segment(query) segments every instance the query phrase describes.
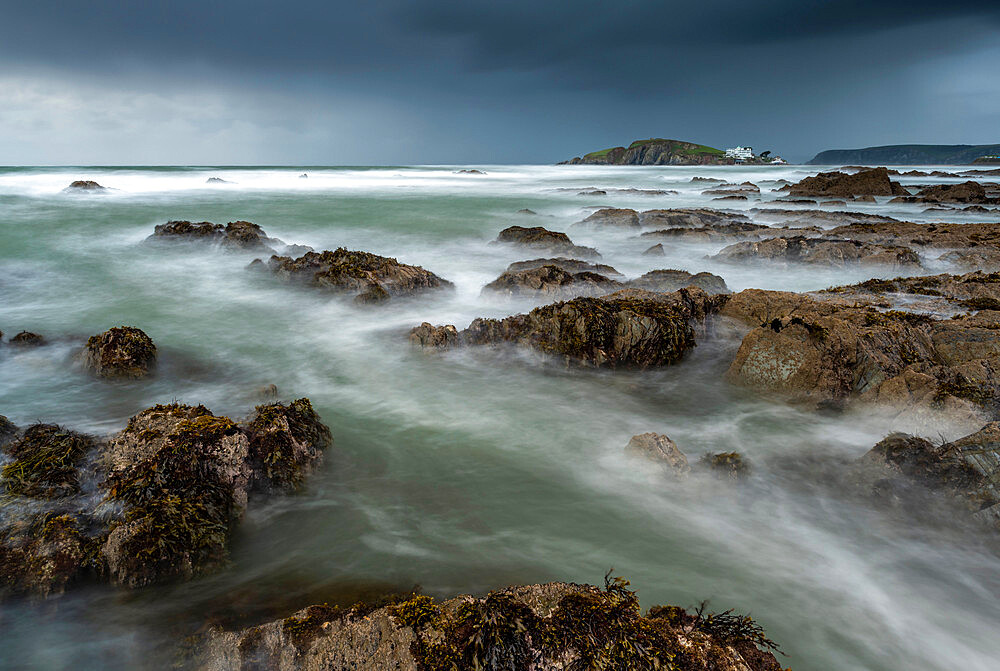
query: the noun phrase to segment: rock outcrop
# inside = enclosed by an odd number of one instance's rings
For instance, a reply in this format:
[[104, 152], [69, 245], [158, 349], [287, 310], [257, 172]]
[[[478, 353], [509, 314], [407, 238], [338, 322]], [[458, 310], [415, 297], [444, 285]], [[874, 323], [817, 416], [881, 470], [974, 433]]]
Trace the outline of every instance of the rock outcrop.
[[908, 196], [909, 192], [897, 182], [890, 181], [887, 168], [881, 167], [850, 174], [839, 172], [828, 172], [805, 178], [799, 182], [782, 188], [792, 196], [811, 197], [851, 197], [860, 195], [881, 196]]
[[84, 355], [84, 365], [99, 377], [117, 379], [135, 379], [148, 376], [155, 369], [157, 352], [155, 345], [146, 333], [135, 327], [126, 326], [112, 328], [88, 339]]
[[408, 297], [435, 290], [452, 289], [454, 284], [421, 267], [401, 263], [394, 258], [385, 257], [361, 251], [350, 251], [340, 247], [337, 251], [309, 252], [297, 258], [273, 256], [266, 262], [266, 268], [279, 279], [314, 287], [340, 294], [351, 295], [357, 303], [378, 303], [394, 297]]
[[517, 271], [507, 271], [483, 288], [483, 293], [510, 297], [523, 295], [549, 297], [550, 299], [586, 296], [597, 296], [607, 294], [624, 287], [622, 283], [593, 272], [585, 271], [577, 273], [571, 273], [557, 266], [547, 265], [541, 267]]
[[651, 271], [626, 283], [630, 287], [655, 292], [670, 293], [686, 287], [696, 287], [709, 294], [727, 294], [731, 292], [722, 277], [706, 272], [702, 272], [694, 274], [681, 270], [663, 269]]
[[550, 231], [542, 227], [531, 227], [511, 226], [501, 231], [494, 242], [512, 244], [541, 251], [547, 254], [558, 256], [565, 256], [584, 259], [600, 258], [600, 254], [592, 248], [575, 245], [565, 233]]
[[260, 226], [247, 221], [236, 221], [223, 225], [210, 222], [171, 221], [155, 226], [154, 232], [146, 241], [179, 240], [209, 242], [228, 248], [251, 252], [276, 254], [276, 248], [286, 247], [282, 241], [268, 237]]
[[574, 226], [601, 228], [639, 228], [640, 224], [638, 214], [635, 210], [629, 209], [605, 208], [596, 211], [583, 220], [572, 225]]
[[548, 265], [558, 267], [571, 273], [588, 272], [597, 273], [615, 279], [625, 277], [612, 266], [604, 264], [596, 264], [576, 259], [558, 257], [556, 258], [543, 258], [514, 262], [507, 267], [506, 272], [514, 272], [536, 268]]
[[746, 335], [726, 375], [731, 382], [760, 391], [775, 392], [812, 407], [840, 409], [854, 402], [874, 403], [914, 417], [935, 410], [962, 422], [973, 422], [997, 416], [1000, 381], [1000, 313], [987, 310], [954, 319], [935, 319], [927, 315], [896, 310], [882, 311], [835, 297], [822, 300], [787, 292], [748, 290], [733, 295], [720, 312], [755, 327]]
[[854, 264], [877, 265], [893, 268], [920, 268], [920, 256], [907, 247], [887, 246], [844, 239], [809, 238], [801, 236], [771, 238], [767, 240], [737, 242], [725, 248], [711, 258], [719, 261], [732, 262], [764, 261], [771, 262], [803, 263], [839, 266]]
[[643, 227], [688, 228], [717, 227], [735, 223], [750, 223], [750, 219], [742, 214], [705, 208], [674, 208], [672, 209], [658, 209], [643, 211], [638, 214], [639, 222]]
[[88, 191], [92, 192], [99, 191], [105, 191], [107, 187], [104, 187], [95, 181], [89, 180], [77, 180], [70, 183], [70, 185], [64, 190], [71, 191]]
[[318, 418], [307, 398], [285, 405], [276, 403], [260, 406], [245, 425], [212, 413], [203, 406], [158, 405], [137, 414], [121, 432], [104, 441], [48, 424], [37, 424], [20, 433], [8, 426], [0, 445], [8, 458], [0, 474], [0, 491], [7, 507], [0, 523], [0, 597], [28, 592], [43, 595], [58, 593], [76, 581], [101, 580], [131, 587], [187, 578], [213, 569], [227, 562], [230, 536], [253, 494], [295, 491], [331, 442], [329, 429]]
[[567, 164], [623, 165], [706, 165], [733, 164], [735, 160], [726, 156], [723, 151], [711, 147], [683, 141], [655, 138], [645, 140], [637, 140], [628, 147], [616, 147], [592, 153], [563, 162]]
[[890, 202], [915, 203], [951, 203], [974, 204], [1000, 204], [1000, 198], [991, 197], [980, 183], [973, 181], [967, 181], [959, 184], [944, 184], [928, 186], [922, 189], [914, 195], [904, 194]]
[[871, 496], [892, 503], [914, 506], [927, 505], [930, 499], [946, 505], [951, 504], [971, 517], [1000, 531], [1000, 424], [993, 422], [972, 434], [948, 443], [936, 444], [922, 438], [898, 433], [892, 434], [879, 443], [858, 461], [854, 470], [854, 482], [861, 485]]
[[34, 347], [42, 345], [45, 343], [45, 339], [39, 334], [26, 331], [21, 331], [14, 336], [9, 340], [9, 344], [20, 347]]
[[[674, 363], [696, 344], [692, 320], [701, 320], [718, 309], [726, 297], [712, 297], [699, 289], [684, 289], [672, 294], [657, 294], [636, 289], [628, 289], [600, 298], [580, 298], [539, 307], [526, 314], [515, 315], [504, 319], [477, 319], [466, 329], [457, 334], [457, 344], [466, 346], [510, 344], [531, 349], [585, 366], [616, 368], [643, 368]], [[423, 325], [411, 330], [411, 340], [433, 346], [439, 342], [451, 347], [454, 341], [434, 336], [442, 327]]]
[[773, 652], [779, 648], [752, 619], [727, 612], [713, 615], [692, 614], [676, 606], [655, 606], [642, 616], [636, 594], [628, 588], [628, 581], [606, 578], [605, 588], [559, 582], [501, 589], [482, 597], [462, 596], [441, 602], [418, 593], [387, 598], [388, 605], [357, 605], [345, 609], [324, 605], [311, 606], [281, 620], [237, 631], [210, 628], [196, 647], [189, 667], [194, 671], [266, 671], [338, 669], [393, 669], [397, 671], [444, 671], [458, 669], [556, 670], [561, 669], [673, 669], [677, 671], [781, 671]]

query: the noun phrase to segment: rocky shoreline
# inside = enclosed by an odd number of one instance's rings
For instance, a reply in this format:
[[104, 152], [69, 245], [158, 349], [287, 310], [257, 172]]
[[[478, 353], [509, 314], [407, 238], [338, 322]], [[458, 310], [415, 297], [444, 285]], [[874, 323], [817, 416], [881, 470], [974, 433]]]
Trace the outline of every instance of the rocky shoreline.
[[[967, 430], [959, 440], [932, 442], [914, 434], [892, 433], [860, 458], [837, 466], [844, 495], [877, 507], [939, 506], [991, 535], [1000, 527], [1000, 223], [916, 223], [875, 214], [828, 209], [761, 207], [740, 212], [709, 208], [597, 208], [570, 227], [573, 237], [612, 233], [654, 260], [674, 245], [720, 241], [726, 245], [703, 261], [736, 266], [868, 268], [891, 276], [804, 293], [749, 288], [734, 292], [720, 275], [661, 267], [631, 278], [605, 263], [598, 248], [576, 244], [568, 234], [541, 226], [508, 226], [482, 248], [522, 255], [480, 290], [483, 299], [531, 302], [525, 312], [475, 319], [466, 326], [425, 322], [395, 336], [437, 365], [448, 366], [451, 356], [485, 350], [526, 352], [511, 365], [561, 365], [564, 369], [637, 372], [682, 366], [699, 345], [733, 342], [714, 351], [729, 386], [820, 416], [878, 411], [925, 434], [944, 421]], [[0, 599], [51, 599], [76, 586], [102, 584], [130, 590], [185, 580], [226, 568], [233, 533], [253, 503], [302, 491], [334, 439], [308, 398], [259, 405], [241, 421], [176, 401], [137, 410], [121, 431], [100, 437], [42, 421], [20, 428], [0, 415]], [[388, 595], [380, 602], [346, 608], [315, 604], [279, 620], [235, 631], [212, 625], [181, 646], [185, 669], [391, 668], [424, 671], [472, 668], [543, 669], [587, 668], [779, 671], [778, 648], [749, 617], [657, 605], [643, 614], [627, 582], [608, 576], [603, 587], [549, 582], [439, 600], [417, 593]], [[456, 284], [418, 265], [347, 247], [321, 251], [273, 238], [248, 220], [220, 224], [177, 220], [156, 226], [146, 245], [193, 245], [244, 256], [250, 279], [353, 302], [358, 310], [383, 310], [382, 305], [452, 292]], [[975, 181], [908, 188], [893, 180], [895, 171], [880, 168], [826, 172], [774, 190], [821, 206], [888, 202], [946, 207], [951, 212], [1000, 205], [1000, 185]], [[130, 383], [156, 376], [161, 353], [146, 332], [121, 324], [80, 343], [76, 359], [98, 384]], [[750, 478], [754, 464], [738, 451], [710, 452], [694, 460], [666, 435], [650, 432], [634, 436], [622, 454], [656, 466], [669, 482], [709, 474], [736, 488]], [[760, 199], [760, 185], [712, 182], [704, 194], [734, 200]], [[16, 350], [45, 346], [48, 335], [22, 331], [0, 345]], [[73, 190], [102, 191], [95, 182], [73, 182]]]

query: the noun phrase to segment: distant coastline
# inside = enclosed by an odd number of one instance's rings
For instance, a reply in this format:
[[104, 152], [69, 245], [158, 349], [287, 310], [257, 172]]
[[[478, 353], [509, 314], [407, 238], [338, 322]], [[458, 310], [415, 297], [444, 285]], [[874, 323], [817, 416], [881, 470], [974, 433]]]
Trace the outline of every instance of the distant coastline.
[[1000, 163], [1000, 144], [982, 145], [931, 145], [910, 144], [880, 146], [857, 149], [843, 149], [822, 151], [809, 161], [809, 165], [958, 165], [977, 163]]
[[755, 156], [751, 147], [739, 147], [723, 150], [705, 145], [679, 140], [659, 138], [651, 138], [632, 142], [628, 147], [620, 146], [592, 152], [560, 163], [572, 165], [584, 164], [589, 165], [730, 165], [742, 163], [760, 165], [775, 163], [784, 164], [784, 160], [767, 151]]

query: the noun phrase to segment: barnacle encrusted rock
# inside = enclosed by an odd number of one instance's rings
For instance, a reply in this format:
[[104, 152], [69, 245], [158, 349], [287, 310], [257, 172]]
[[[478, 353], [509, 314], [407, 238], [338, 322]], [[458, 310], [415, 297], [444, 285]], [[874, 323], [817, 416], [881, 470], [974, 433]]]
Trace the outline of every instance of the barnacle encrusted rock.
[[140, 329], [132, 326], [115, 327], [88, 339], [84, 359], [85, 365], [99, 377], [132, 379], [145, 377], [155, 369], [157, 351], [152, 339]]

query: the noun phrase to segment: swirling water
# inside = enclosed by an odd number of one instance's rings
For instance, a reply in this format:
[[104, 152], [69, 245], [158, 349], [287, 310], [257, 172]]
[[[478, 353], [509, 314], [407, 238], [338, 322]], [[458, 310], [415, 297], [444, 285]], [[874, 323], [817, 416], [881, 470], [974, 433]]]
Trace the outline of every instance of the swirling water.
[[[480, 593], [505, 584], [560, 580], [599, 582], [609, 567], [631, 579], [645, 605], [667, 603], [749, 611], [789, 655], [781, 660], [796, 669], [996, 669], [1000, 654], [997, 555], [947, 520], [918, 527], [823, 486], [829, 465], [859, 456], [889, 432], [887, 420], [873, 415], [818, 416], [727, 386], [721, 378], [737, 340], [723, 335], [703, 343], [682, 363], [659, 371], [610, 373], [562, 368], [531, 355], [471, 349], [430, 355], [410, 349], [405, 333], [421, 321], [466, 326], [474, 317], [512, 315], [533, 305], [482, 298], [479, 291], [511, 262], [534, 255], [487, 244], [506, 225], [544, 225], [601, 250], [603, 260], [629, 276], [664, 267], [720, 273], [734, 291], [749, 287], [806, 291], [878, 276], [866, 269], [784, 269], [719, 265], [703, 258], [726, 243], [667, 246], [666, 258], [640, 255], [652, 242], [619, 232], [570, 229], [595, 206], [651, 208], [716, 205], [691, 178], [696, 175], [759, 183], [766, 201], [778, 179], [796, 180], [818, 169], [787, 167], [642, 168], [481, 166], [486, 175], [455, 174], [461, 166], [372, 168], [0, 168], [0, 330], [42, 332], [49, 343], [40, 349], [0, 348], [0, 412], [21, 426], [41, 419], [100, 434], [118, 430], [133, 413], [157, 402], [203, 403], [216, 412], [242, 417], [258, 401], [254, 390], [273, 382], [284, 399], [309, 396], [337, 442], [303, 494], [255, 504], [235, 536], [231, 567], [190, 583], [131, 593], [95, 586], [42, 603], [0, 603], [0, 669], [123, 669], [166, 664], [164, 641], [205, 619], [277, 617], [312, 602], [355, 599], [382, 589], [419, 585], [430, 594]], [[423, 266], [456, 283], [455, 292], [371, 308], [283, 285], [244, 270], [251, 257], [204, 247], [141, 245], [155, 224], [172, 219], [254, 222], [285, 242], [367, 250]], [[648, 431], [668, 433], [693, 460], [705, 452], [741, 450], [756, 467], [746, 488], [715, 480], [668, 481], [622, 454], [630, 435]], [[75, 356], [86, 337], [119, 323], [141, 326], [160, 346], [160, 373], [150, 381], [113, 384], [82, 373]], [[855, 208], [915, 220], [984, 221], [983, 215], [924, 213], [914, 206], [859, 205]], [[675, 190], [666, 195], [578, 195], [587, 187]], [[115, 190], [99, 194], [63, 193], [72, 179], [93, 179]], [[937, 433], [953, 439], [956, 430], [943, 424]], [[206, 185], [212, 175], [232, 182]], [[722, 204], [747, 210], [754, 202]]]

